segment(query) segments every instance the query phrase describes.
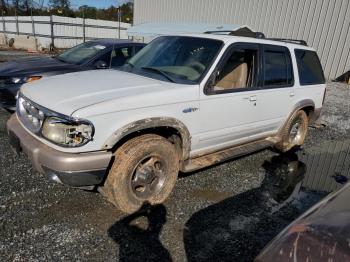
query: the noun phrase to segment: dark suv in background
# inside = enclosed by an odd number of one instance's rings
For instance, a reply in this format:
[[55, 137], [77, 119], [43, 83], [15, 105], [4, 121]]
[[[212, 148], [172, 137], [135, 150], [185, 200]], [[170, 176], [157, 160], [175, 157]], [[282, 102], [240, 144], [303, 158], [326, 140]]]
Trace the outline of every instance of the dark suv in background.
[[143, 48], [145, 44], [133, 42], [129, 40], [109, 39], [102, 39], [87, 42], [79, 45], [67, 50], [60, 55], [52, 57], [46, 56], [28, 57], [0, 64], [0, 106], [9, 111], [14, 111], [16, 106], [16, 96], [18, 91], [23, 84], [35, 81], [47, 76], [51, 76], [66, 73], [96, 69], [105, 69], [118, 67], [123, 65], [126, 61]]

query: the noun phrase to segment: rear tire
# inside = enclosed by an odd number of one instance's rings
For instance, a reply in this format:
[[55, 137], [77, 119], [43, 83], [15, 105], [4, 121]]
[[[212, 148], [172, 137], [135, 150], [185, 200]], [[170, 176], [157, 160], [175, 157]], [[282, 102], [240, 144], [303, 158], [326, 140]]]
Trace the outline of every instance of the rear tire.
[[132, 139], [123, 144], [114, 154], [114, 161], [103, 187], [98, 190], [113, 204], [122, 211], [126, 213], [132, 213], [136, 211], [146, 202], [152, 204], [158, 204], [164, 202], [171, 192], [176, 182], [179, 170], [179, 157], [175, 148], [168, 140], [160, 136], [152, 134], [147, 134]]
[[275, 148], [282, 152], [284, 152], [288, 151], [294, 147], [297, 146], [301, 146], [304, 142], [307, 133], [308, 127], [308, 117], [305, 111], [301, 110], [300, 110], [293, 114], [292, 116], [288, 121], [283, 130], [281, 134], [281, 141], [275, 145]]

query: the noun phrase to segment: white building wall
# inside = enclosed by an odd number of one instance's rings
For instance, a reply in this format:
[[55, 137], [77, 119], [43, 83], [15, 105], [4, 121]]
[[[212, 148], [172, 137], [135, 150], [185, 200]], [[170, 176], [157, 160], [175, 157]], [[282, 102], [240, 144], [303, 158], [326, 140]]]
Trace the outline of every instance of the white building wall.
[[197, 22], [243, 24], [251, 26], [255, 30], [263, 32], [268, 37], [273, 37], [303, 39], [307, 41], [309, 45], [316, 49], [321, 59], [327, 77], [331, 79], [342, 74], [350, 69], [350, 0], [134, 0], [134, 18], [135, 24], [150, 22]]
[[[54, 25], [54, 36], [66, 36], [68, 39], [64, 39], [54, 38], [55, 47], [60, 48], [69, 48], [74, 46], [83, 42], [83, 39], [70, 39], [69, 36], [73, 37], [83, 37], [83, 26], [67, 25]], [[87, 38], [119, 38], [119, 33], [117, 27], [119, 27], [119, 22], [101, 20], [85, 19], [85, 25], [105, 26], [114, 27], [116, 28], [92, 28], [87, 26], [85, 32]], [[35, 34], [40, 35], [44, 35], [51, 36], [50, 16], [34, 16], [33, 19], [36, 22], [46, 22], [45, 24], [39, 23], [35, 23]], [[6, 34], [8, 39], [15, 37], [17, 30], [15, 21], [17, 17], [11, 16], [6, 16], [2, 19], [0, 16], [0, 32], [2, 31], [5, 23], [5, 31], [10, 32]], [[82, 18], [74, 18], [58, 16], [53, 16], [53, 22], [59, 22], [70, 23], [80, 25], [84, 22]], [[33, 32], [31, 23], [23, 23], [19, 22], [18, 24], [19, 32], [23, 34], [32, 34]], [[37, 36], [38, 42], [43, 48], [49, 48], [51, 41], [51, 37], [43, 37]], [[127, 23], [121, 23], [120, 39], [127, 39], [127, 29], [131, 25]], [[31, 16], [19, 16], [17, 21], [31, 21]]]

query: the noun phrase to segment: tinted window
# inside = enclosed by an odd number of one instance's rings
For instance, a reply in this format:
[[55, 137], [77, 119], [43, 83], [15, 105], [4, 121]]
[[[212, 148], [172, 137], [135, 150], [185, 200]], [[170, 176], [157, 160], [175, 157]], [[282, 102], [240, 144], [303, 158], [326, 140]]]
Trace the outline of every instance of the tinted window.
[[112, 56], [112, 60], [111, 65], [113, 67], [118, 67], [124, 65], [128, 58], [129, 59], [132, 55], [132, 47], [126, 47], [122, 48], [118, 48], [114, 49], [111, 56]]
[[275, 50], [269, 48], [264, 50], [264, 86], [269, 87], [277, 87], [290, 86], [293, 82], [293, 76], [292, 72], [291, 59], [288, 50], [284, 48], [279, 48]]
[[300, 84], [303, 85], [321, 84], [325, 83], [325, 80], [321, 64], [317, 55], [316, 52], [312, 51], [296, 49], [295, 52], [299, 74]]

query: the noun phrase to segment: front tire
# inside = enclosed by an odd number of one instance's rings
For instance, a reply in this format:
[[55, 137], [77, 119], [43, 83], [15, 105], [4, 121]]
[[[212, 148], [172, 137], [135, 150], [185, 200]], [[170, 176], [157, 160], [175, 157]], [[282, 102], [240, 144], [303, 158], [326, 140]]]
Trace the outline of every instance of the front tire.
[[164, 202], [171, 192], [176, 182], [179, 169], [179, 157], [175, 148], [168, 140], [160, 136], [152, 134], [147, 134], [132, 139], [123, 144], [114, 154], [114, 161], [106, 180], [104, 186], [100, 188], [100, 192], [113, 204], [122, 211], [126, 213], [132, 213], [139, 209], [145, 202], [152, 204], [158, 204]]
[[301, 146], [304, 142], [307, 133], [308, 127], [308, 117], [305, 111], [301, 110], [299, 110], [290, 118], [281, 133], [281, 142], [280, 142], [274, 146], [281, 152], [286, 152], [296, 146]]

